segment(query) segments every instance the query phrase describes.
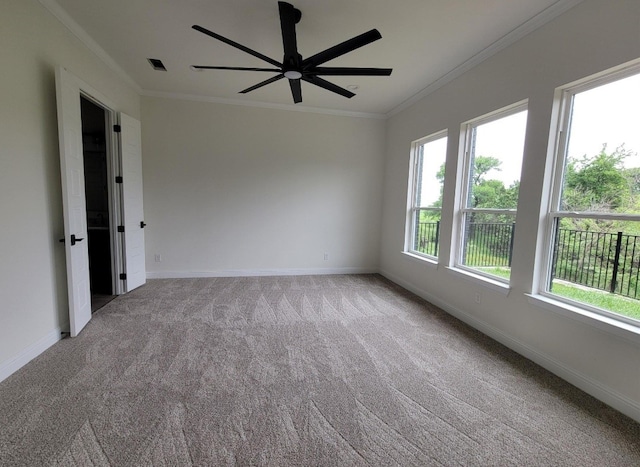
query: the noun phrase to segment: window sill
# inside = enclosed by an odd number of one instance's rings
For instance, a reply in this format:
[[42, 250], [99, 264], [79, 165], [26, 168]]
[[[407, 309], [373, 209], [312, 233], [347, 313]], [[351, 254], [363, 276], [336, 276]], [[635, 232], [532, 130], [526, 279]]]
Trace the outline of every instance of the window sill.
[[483, 275], [477, 274], [463, 269], [452, 267], [446, 267], [446, 270], [459, 277], [475, 284], [479, 284], [499, 293], [508, 296], [511, 290], [510, 285], [500, 281], [489, 278]]
[[537, 306], [545, 310], [556, 313], [564, 317], [584, 323], [596, 328], [622, 338], [640, 347], [640, 326], [633, 325], [583, 308], [560, 301], [546, 295], [534, 294], [525, 294], [529, 303]]
[[412, 259], [420, 262], [436, 269], [438, 266], [437, 258], [424, 255], [421, 255], [405, 251], [400, 252], [405, 256]]

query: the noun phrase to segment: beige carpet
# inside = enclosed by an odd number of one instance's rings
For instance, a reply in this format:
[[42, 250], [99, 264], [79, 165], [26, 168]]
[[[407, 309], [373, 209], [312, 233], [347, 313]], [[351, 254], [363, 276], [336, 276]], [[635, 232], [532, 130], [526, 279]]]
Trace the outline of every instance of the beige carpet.
[[377, 275], [291, 277], [154, 280], [130, 294], [114, 300], [98, 311], [80, 337], [64, 340], [0, 384], [0, 465], [176, 465], [356, 466], [361, 465], [528, 465], [623, 466], [640, 465], [640, 425]]

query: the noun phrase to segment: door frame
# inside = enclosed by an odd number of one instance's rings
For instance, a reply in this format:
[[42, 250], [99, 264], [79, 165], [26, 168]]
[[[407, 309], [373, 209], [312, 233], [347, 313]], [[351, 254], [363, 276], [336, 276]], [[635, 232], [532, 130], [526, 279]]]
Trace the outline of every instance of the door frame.
[[122, 191], [115, 181], [116, 174], [121, 174], [121, 163], [118, 151], [118, 143], [117, 136], [113, 130], [114, 125], [118, 124], [117, 118], [118, 114], [103, 102], [85, 91], [84, 87], [79, 88], [79, 95], [105, 111], [105, 145], [107, 169], [107, 185], [109, 209], [109, 234], [111, 250], [110, 260], [111, 264], [112, 295], [120, 295], [126, 292], [123, 283], [119, 278], [119, 271], [124, 271], [123, 262], [122, 242], [118, 238], [116, 226], [121, 225], [122, 213]]
[[119, 123], [119, 114], [115, 109], [116, 105], [102, 93], [63, 67], [58, 67], [68, 78], [73, 80], [78, 92], [78, 102], [82, 96], [105, 110], [106, 149], [109, 201], [109, 224], [111, 248], [112, 278], [112, 290], [114, 295], [121, 295], [126, 293], [125, 281], [119, 279], [120, 272], [124, 270], [124, 248], [123, 243], [117, 234], [117, 226], [122, 224], [123, 219], [122, 192], [121, 185], [116, 182], [116, 174], [121, 174], [121, 161], [119, 155], [119, 142], [117, 133], [113, 130], [115, 125]]

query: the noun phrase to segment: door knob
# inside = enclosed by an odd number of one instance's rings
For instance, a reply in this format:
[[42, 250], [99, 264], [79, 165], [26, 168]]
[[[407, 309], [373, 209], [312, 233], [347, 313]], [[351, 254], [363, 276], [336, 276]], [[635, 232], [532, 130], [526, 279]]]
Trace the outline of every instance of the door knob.
[[140, 228], [144, 228], [147, 224], [145, 223], [143, 222], [145, 221], [140, 221]]
[[77, 238], [73, 233], [71, 236], [71, 244], [73, 247], [76, 243], [84, 240], [84, 238]]
[[[84, 238], [77, 238], [73, 233], [71, 236], [71, 244], [73, 247], [76, 243], [84, 240]], [[66, 242], [65, 238], [63, 238], [59, 240], [60, 243], [64, 243]]]

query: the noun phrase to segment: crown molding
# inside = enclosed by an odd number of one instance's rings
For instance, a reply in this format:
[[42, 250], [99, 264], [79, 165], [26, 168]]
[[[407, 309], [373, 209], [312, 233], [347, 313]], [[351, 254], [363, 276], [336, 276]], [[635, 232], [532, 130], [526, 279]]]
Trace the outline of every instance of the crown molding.
[[104, 63], [127, 83], [131, 86], [140, 94], [141, 88], [125, 70], [119, 66], [115, 60], [79, 25], [67, 13], [55, 0], [38, 0], [40, 4], [44, 7], [70, 31], [74, 36], [100, 59]]
[[449, 72], [437, 79], [390, 111], [384, 116], [387, 118], [391, 117], [405, 110], [433, 92], [457, 78], [487, 59], [513, 44], [527, 35], [541, 27], [567, 11], [582, 2], [584, 0], [560, 0], [522, 24]]
[[269, 103], [254, 101], [213, 97], [190, 94], [162, 92], [142, 89], [124, 69], [81, 27], [73, 20], [55, 0], [37, 0], [104, 63], [137, 91], [141, 95], [145, 96], [252, 107], [350, 117], [376, 119], [384, 120], [401, 112], [448, 83], [459, 77], [477, 65], [531, 33], [575, 6], [584, 0], [560, 0], [493, 43], [483, 50], [433, 82], [385, 114], [361, 112], [356, 112], [305, 106]]
[[141, 90], [140, 93], [143, 96], [192, 101], [259, 108], [320, 114], [348, 117], [362, 118], [384, 120], [387, 118], [385, 114], [347, 111], [306, 106], [283, 104], [269, 103], [254, 101], [235, 99], [221, 98], [191, 94], [166, 92], [146, 90]]

